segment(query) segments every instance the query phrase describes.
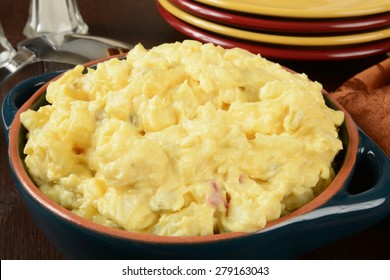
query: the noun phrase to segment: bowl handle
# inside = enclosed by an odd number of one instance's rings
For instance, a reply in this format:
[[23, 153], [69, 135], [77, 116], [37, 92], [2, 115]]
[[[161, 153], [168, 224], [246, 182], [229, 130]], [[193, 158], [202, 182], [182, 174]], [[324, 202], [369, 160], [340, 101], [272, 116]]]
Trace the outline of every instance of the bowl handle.
[[49, 81], [63, 72], [64, 71], [57, 71], [40, 75], [26, 80], [18, 84], [8, 92], [3, 101], [1, 108], [1, 116], [3, 127], [4, 127], [7, 141], [10, 127], [15, 116], [20, 107], [42, 86]]
[[312, 220], [321, 220], [325, 217], [338, 223], [343, 223], [343, 228], [349, 225], [351, 229], [363, 229], [376, 223], [390, 215], [390, 160], [377, 144], [372, 140], [358, 127], [360, 141], [355, 166], [353, 171], [345, 183], [342, 189], [321, 207], [308, 214], [312, 216]]
[[363, 211], [364, 207], [363, 204], [372, 203], [371, 207], [376, 203], [386, 205], [386, 209], [389, 215], [390, 213], [390, 159], [373, 140], [372, 140], [358, 127], [359, 136], [360, 140], [357, 155], [355, 168], [349, 179], [348, 183], [344, 185], [343, 189], [329, 201], [326, 205], [361, 205]]

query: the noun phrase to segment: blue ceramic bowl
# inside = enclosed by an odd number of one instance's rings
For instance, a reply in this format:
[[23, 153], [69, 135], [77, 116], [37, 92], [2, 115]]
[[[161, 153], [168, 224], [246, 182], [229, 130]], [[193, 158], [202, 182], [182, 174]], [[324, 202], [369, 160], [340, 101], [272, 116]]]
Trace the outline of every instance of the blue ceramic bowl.
[[[130, 232], [106, 227], [84, 219], [63, 208], [44, 196], [34, 184], [25, 170], [22, 151], [26, 141], [26, 130], [21, 126], [19, 118], [20, 113], [30, 108], [37, 109], [45, 103], [45, 91], [48, 81], [61, 74], [57, 72], [42, 75], [25, 81], [13, 88], [5, 98], [2, 107], [2, 119], [9, 145], [10, 167], [15, 180], [15, 184], [31, 216], [50, 242], [52, 242], [65, 257], [76, 259], [257, 259], [293, 259], [326, 244], [369, 227], [383, 219], [390, 214], [390, 161], [377, 145], [355, 126], [347, 112], [345, 122], [339, 132], [344, 145], [344, 151], [335, 159], [339, 166], [336, 177], [330, 186], [310, 203], [290, 214], [271, 223], [265, 228], [255, 233], [227, 233], [201, 237], [166, 237]], [[324, 92], [328, 105], [344, 111], [328, 94]]]

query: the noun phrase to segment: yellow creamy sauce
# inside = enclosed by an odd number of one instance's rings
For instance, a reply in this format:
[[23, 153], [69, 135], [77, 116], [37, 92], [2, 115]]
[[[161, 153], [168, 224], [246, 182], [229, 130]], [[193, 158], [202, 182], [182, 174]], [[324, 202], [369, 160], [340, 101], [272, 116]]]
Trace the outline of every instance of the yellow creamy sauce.
[[126, 230], [162, 235], [205, 235], [233, 231], [252, 232], [263, 228], [267, 223], [306, 204], [328, 185], [335, 175], [331, 165], [342, 144], [338, 136], [338, 127], [343, 123], [343, 112], [330, 109], [325, 105], [320, 83], [309, 81], [306, 75], [289, 73], [277, 64], [238, 48], [229, 50], [189, 40], [181, 43], [164, 44], [148, 50], [138, 44], [123, 60], [113, 59], [99, 64], [96, 70], [90, 69], [83, 75], [84, 66], [77, 66], [49, 85], [46, 97], [50, 105], [40, 107], [38, 111], [28, 110], [21, 115], [21, 121], [28, 131], [28, 141], [24, 150], [26, 163], [30, 174], [43, 193], [59, 204], [83, 217], [101, 224]]

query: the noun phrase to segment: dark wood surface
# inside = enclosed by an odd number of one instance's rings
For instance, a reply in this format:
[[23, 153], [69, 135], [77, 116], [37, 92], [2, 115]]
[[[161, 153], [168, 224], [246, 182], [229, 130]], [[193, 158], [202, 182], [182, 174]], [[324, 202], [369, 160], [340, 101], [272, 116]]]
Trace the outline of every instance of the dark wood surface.
[[[135, 44], [140, 42], [147, 48], [166, 42], [180, 41], [188, 38], [171, 27], [161, 18], [156, 9], [154, 0], [118, 0], [114, 1], [94, 0], [78, 0], [79, 9], [84, 19], [88, 25], [90, 34], [109, 37]], [[7, 146], [4, 133], [0, 132], [0, 259], [59, 259], [63, 258], [46, 239], [32, 221], [16, 191], [8, 166]], [[380, 223], [357, 234], [330, 244], [304, 256], [303, 259], [390, 259], [390, 217]], [[362, 70], [383, 60], [387, 55], [382, 55], [363, 59], [340, 61], [303, 62], [295, 61], [282, 61], [272, 60], [299, 72], [305, 72], [311, 79], [321, 82], [328, 91], [333, 91], [346, 80]], [[0, 1], [0, 20], [4, 30], [11, 44], [15, 46], [20, 41], [24, 39], [22, 32], [28, 13], [29, 0], [14, 0], [12, 1]], [[27, 67], [0, 87], [0, 100], [2, 101], [7, 92], [17, 83], [27, 78], [46, 72], [71, 67], [67, 65], [48, 63], [37, 63]]]

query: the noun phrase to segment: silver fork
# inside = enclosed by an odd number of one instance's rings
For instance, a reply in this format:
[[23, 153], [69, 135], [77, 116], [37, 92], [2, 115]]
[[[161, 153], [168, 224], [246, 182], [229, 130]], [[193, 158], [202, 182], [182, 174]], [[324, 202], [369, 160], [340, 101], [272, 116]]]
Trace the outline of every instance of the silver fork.
[[41, 61], [53, 62], [70, 64], [74, 65], [81, 64], [94, 60], [115, 54], [126, 53], [132, 46], [126, 43], [112, 39], [95, 36], [76, 34], [66, 34], [62, 35], [52, 34], [49, 34], [27, 39], [21, 42], [17, 46], [17, 51], [15, 56], [0, 68], [0, 84], [29, 64]]

